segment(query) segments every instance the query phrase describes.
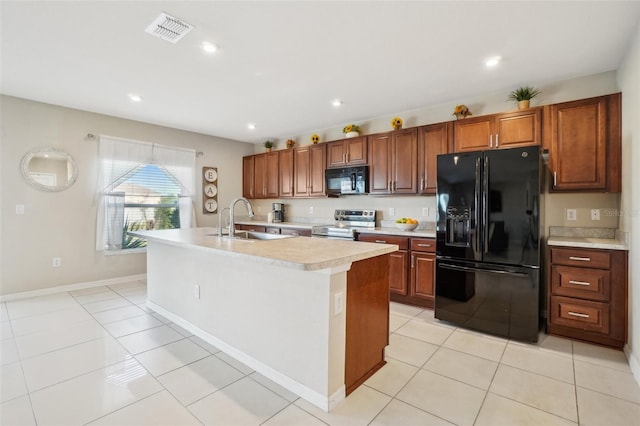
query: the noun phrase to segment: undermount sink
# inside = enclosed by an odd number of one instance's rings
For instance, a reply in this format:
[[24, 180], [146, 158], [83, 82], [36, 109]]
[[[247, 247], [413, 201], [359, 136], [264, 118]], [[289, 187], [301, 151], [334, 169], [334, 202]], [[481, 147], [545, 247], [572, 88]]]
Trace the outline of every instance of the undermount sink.
[[224, 238], [227, 238], [239, 240], [253, 241], [260, 240], [271, 240], [282, 239], [294, 237], [296, 235], [274, 234], [264, 232], [246, 231], [239, 231], [237, 230], [234, 237], [231, 237], [225, 234]]

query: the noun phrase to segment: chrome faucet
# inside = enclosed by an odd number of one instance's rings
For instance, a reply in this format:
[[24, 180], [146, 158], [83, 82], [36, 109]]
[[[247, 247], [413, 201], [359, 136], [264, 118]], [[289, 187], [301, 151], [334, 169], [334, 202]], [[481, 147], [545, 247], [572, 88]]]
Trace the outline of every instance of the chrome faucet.
[[230, 206], [230, 210], [229, 237], [235, 237], [235, 222], [234, 218], [235, 212], [235, 206], [237, 202], [242, 201], [245, 203], [248, 211], [249, 217], [253, 217], [254, 215], [253, 209], [250, 201], [243, 197], [241, 197], [233, 200]]
[[222, 237], [223, 235], [223, 230], [222, 223], [224, 211], [229, 211], [231, 210], [227, 207], [224, 207], [218, 214], [218, 236]]

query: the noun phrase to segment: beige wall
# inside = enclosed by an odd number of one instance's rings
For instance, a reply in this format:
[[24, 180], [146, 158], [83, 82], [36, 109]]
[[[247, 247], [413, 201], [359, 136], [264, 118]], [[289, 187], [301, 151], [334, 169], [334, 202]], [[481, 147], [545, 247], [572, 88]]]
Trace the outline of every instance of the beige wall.
[[[87, 139], [87, 133], [101, 134], [195, 149], [204, 152], [203, 156], [197, 157], [197, 173], [204, 166], [219, 167], [219, 202], [225, 206], [241, 193], [241, 157], [253, 153], [253, 146], [245, 143], [82, 111], [10, 97], [1, 96], [2, 143], [1, 152], [1, 210], [0, 223], [1, 251], [0, 294], [4, 295], [64, 285], [81, 283], [146, 273], [146, 254], [107, 255], [95, 251], [97, 141]], [[79, 165], [79, 178], [70, 189], [55, 193], [42, 192], [31, 187], [24, 181], [19, 168], [22, 157], [30, 150], [42, 146], [51, 146], [69, 152]], [[198, 225], [216, 226], [217, 215], [204, 215], [197, 203]], [[52, 257], [62, 258], [62, 267], [52, 268]], [[17, 215], [14, 208], [19, 204], [25, 205], [25, 215]]]
[[[220, 178], [219, 205], [226, 206], [241, 193], [241, 156], [263, 151], [262, 146], [231, 141], [220, 138], [4, 96], [2, 101], [2, 148], [0, 152], [2, 192], [0, 210], [1, 263], [0, 290], [1, 295], [143, 273], [145, 269], [145, 254], [107, 256], [94, 250], [95, 228], [95, 202], [97, 143], [86, 138], [87, 133], [102, 134], [192, 148], [206, 153], [197, 159], [198, 171], [203, 166], [218, 166]], [[388, 220], [404, 216], [435, 222], [435, 196], [392, 197], [352, 196], [337, 199], [281, 200], [287, 204], [287, 217], [331, 222], [334, 208], [343, 207], [372, 208], [378, 210], [381, 219]], [[46, 193], [35, 190], [24, 182], [19, 171], [20, 160], [27, 151], [37, 146], [51, 146], [69, 151], [79, 164], [80, 177], [73, 187], [61, 193]], [[406, 127], [451, 120], [452, 107], [458, 103], [466, 103], [476, 116], [514, 109], [514, 105], [505, 101], [505, 93], [489, 93], [427, 108], [404, 112], [360, 122], [364, 134], [389, 130], [392, 116], [398, 115], [404, 118]], [[540, 105], [618, 92], [615, 71], [566, 81], [537, 85], [543, 92], [534, 104]], [[564, 219], [566, 208], [577, 208], [579, 220], [590, 208], [619, 209], [620, 197], [614, 194], [573, 194], [568, 196], [555, 194], [547, 197], [546, 226], [567, 225]], [[293, 138], [306, 145], [312, 133], [318, 132], [324, 141], [342, 138], [342, 125], [331, 129], [313, 130]], [[203, 215], [197, 205], [199, 226], [217, 226], [217, 215]], [[259, 214], [266, 215], [274, 200], [254, 202]], [[617, 227], [618, 218], [590, 225]], [[62, 267], [54, 269], [51, 265], [53, 256], [62, 258]], [[15, 215], [16, 204], [25, 204], [25, 215]], [[590, 226], [581, 220], [575, 226]], [[390, 214], [389, 208], [395, 208], [395, 216]], [[292, 136], [283, 135], [282, 141]], [[426, 207], [428, 214], [422, 215]]]
[[640, 267], [637, 262], [640, 256], [640, 118], [640, 23], [618, 72], [618, 83], [623, 95], [622, 102], [623, 180], [623, 190], [621, 198], [621, 214], [620, 229], [632, 234], [629, 256], [629, 335], [627, 349], [629, 353], [629, 360], [637, 380], [640, 381]]
[[[351, 196], [325, 200], [310, 200], [292, 199], [280, 200], [287, 204], [287, 217], [309, 217], [318, 216], [332, 220], [334, 209], [340, 207], [376, 208], [382, 219], [387, 220], [405, 216], [435, 222], [435, 197], [416, 196], [408, 197], [365, 197]], [[618, 217], [614, 215], [606, 216], [604, 211], [617, 211], [620, 206], [619, 194], [553, 194], [546, 197], [545, 227], [553, 226], [618, 227]], [[389, 131], [391, 118], [397, 115], [403, 118], [406, 127], [422, 125], [452, 120], [452, 112], [455, 105], [462, 103], [466, 104], [475, 116], [515, 110], [515, 105], [505, 100], [508, 95], [504, 92], [494, 92], [479, 96], [453, 100], [448, 103], [394, 114], [384, 117], [360, 121], [363, 134], [368, 134]], [[542, 93], [533, 101], [532, 106], [568, 101], [619, 92], [615, 71], [603, 73], [559, 82], [536, 84]], [[282, 148], [286, 139], [292, 138], [298, 141], [299, 145], [309, 145], [312, 133], [318, 133], [323, 141], [343, 139], [342, 128], [345, 123], [337, 127], [311, 130], [306, 134], [294, 136], [284, 134], [278, 141], [278, 148]], [[566, 222], [566, 208], [576, 208], [578, 221]], [[591, 221], [590, 213], [591, 208], [601, 209], [601, 221]], [[256, 202], [264, 215], [270, 209], [271, 200]], [[254, 147], [256, 152], [263, 152], [264, 148], [259, 144]], [[389, 207], [395, 207], [395, 217], [389, 214]], [[428, 216], [422, 216], [424, 207], [429, 209]], [[308, 211], [313, 206], [313, 214]]]

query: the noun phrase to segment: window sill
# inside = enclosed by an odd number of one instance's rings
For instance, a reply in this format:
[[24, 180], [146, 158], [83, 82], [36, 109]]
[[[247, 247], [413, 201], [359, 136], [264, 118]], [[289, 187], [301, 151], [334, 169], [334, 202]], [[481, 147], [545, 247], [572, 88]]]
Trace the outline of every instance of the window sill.
[[104, 253], [107, 256], [128, 255], [131, 254], [145, 253], [148, 251], [146, 247], [142, 248], [131, 249], [111, 250], [105, 250]]

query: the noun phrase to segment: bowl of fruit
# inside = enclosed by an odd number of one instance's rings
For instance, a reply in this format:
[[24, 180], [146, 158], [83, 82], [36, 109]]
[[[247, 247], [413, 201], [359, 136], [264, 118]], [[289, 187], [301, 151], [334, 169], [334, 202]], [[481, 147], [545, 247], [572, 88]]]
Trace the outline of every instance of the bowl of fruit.
[[418, 220], [410, 218], [403, 218], [397, 219], [395, 222], [396, 227], [402, 230], [410, 231], [415, 229], [418, 225]]

